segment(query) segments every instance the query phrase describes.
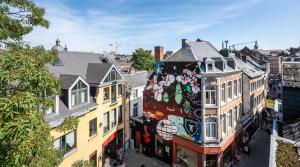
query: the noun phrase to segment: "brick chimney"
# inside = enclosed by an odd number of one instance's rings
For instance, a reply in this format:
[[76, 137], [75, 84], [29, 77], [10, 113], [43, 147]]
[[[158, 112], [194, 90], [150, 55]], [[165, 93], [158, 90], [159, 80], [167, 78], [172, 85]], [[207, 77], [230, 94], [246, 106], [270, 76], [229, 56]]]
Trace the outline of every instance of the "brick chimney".
[[162, 46], [155, 46], [154, 51], [154, 52], [155, 61], [162, 61], [164, 59], [163, 48]]

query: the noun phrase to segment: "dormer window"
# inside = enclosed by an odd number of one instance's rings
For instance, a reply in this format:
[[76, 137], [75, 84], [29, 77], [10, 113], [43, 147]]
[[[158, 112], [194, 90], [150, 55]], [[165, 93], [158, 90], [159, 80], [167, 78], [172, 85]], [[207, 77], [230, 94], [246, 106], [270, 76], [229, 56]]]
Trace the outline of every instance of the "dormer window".
[[71, 107], [79, 105], [87, 102], [88, 100], [88, 90], [87, 85], [85, 85], [80, 79], [72, 89], [71, 92]]
[[105, 82], [110, 82], [118, 80], [121, 80], [122, 78], [119, 74], [115, 68], [112, 68], [110, 72], [108, 74], [104, 81]]
[[223, 71], [225, 71], [227, 67], [227, 62], [223, 62]]
[[209, 63], [208, 65], [207, 63], [207, 67], [208, 71], [213, 71], [213, 64]]

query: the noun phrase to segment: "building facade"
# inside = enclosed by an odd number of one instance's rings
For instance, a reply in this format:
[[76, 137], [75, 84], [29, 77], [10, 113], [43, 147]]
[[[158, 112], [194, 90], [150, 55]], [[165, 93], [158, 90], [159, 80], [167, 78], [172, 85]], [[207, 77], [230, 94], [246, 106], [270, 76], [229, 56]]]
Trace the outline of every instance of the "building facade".
[[282, 75], [283, 75], [282, 79], [283, 83], [283, 93], [282, 102], [283, 116], [283, 120], [284, 124], [290, 122], [291, 122], [300, 118], [300, 109], [299, 111], [300, 105], [300, 96], [299, 98], [300, 92], [300, 53], [296, 56], [284, 59], [283, 63], [283, 71]]
[[[46, 114], [46, 118], [52, 128], [51, 134], [55, 148], [62, 150], [64, 154], [63, 160], [60, 166], [71, 166], [76, 160], [87, 160], [94, 166], [101, 166], [106, 163], [109, 163], [107, 159], [117, 159], [120, 148], [128, 147], [128, 136], [124, 135], [129, 133], [129, 125], [128, 102], [126, 94], [126, 83], [122, 75], [116, 66], [108, 61], [100, 54], [77, 52], [70, 52], [66, 50], [58, 50], [59, 54], [57, 61], [48, 65], [49, 71], [59, 78], [61, 82], [62, 93], [56, 100], [55, 110], [49, 110]], [[63, 121], [70, 116], [78, 117], [79, 123], [76, 129], [68, 131], [60, 131], [59, 128]], [[59, 47], [59, 43], [57, 43], [55, 49]]]
[[243, 91], [242, 98], [242, 120], [244, 125], [243, 134], [243, 141], [244, 151], [248, 152], [248, 145], [252, 138], [254, 134], [263, 124], [263, 113], [265, 106], [266, 87], [267, 83], [268, 73], [262, 70], [258, 67], [253, 62], [250, 56], [241, 52], [235, 52], [237, 63], [238, 68], [243, 71], [242, 82], [242, 93]]
[[170, 164], [195, 167], [196, 166], [229, 166], [236, 159], [235, 151], [239, 146], [241, 142], [239, 137], [242, 131], [242, 125], [241, 121], [242, 111], [242, 71], [237, 68], [235, 57], [223, 57], [209, 42], [197, 39], [197, 41], [182, 40], [182, 48], [164, 60], [155, 62], [155, 70], [150, 76], [144, 94], [144, 110], [145, 114], [142, 139], [142, 149], [143, 153], [160, 159]]
[[147, 83], [149, 71], [138, 71], [127, 75], [126, 76], [131, 91], [129, 100], [130, 99], [129, 103], [130, 107], [130, 134], [128, 134], [132, 140], [132, 144], [131, 142], [130, 144], [132, 148], [137, 148], [139, 149], [141, 145], [141, 135], [143, 131], [143, 102], [143, 94], [145, 87]]

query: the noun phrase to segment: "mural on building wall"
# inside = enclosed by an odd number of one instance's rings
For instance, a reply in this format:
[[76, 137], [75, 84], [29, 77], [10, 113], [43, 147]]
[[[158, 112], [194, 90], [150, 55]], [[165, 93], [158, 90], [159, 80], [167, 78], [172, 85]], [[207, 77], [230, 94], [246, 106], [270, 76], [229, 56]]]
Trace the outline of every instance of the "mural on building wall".
[[147, 85], [144, 92], [144, 111], [149, 116], [153, 117], [157, 120], [155, 126], [157, 134], [166, 140], [172, 140], [172, 135], [174, 134], [188, 138], [198, 143], [201, 139], [201, 89], [201, 76], [199, 75], [200, 69], [196, 62], [189, 63], [169, 62], [155, 62], [155, 70], [149, 78]]

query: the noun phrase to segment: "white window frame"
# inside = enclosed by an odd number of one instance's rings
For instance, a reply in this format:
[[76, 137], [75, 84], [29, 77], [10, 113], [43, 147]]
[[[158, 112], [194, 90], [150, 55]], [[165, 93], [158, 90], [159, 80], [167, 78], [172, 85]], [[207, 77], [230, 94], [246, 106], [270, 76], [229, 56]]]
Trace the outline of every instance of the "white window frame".
[[[228, 92], [227, 90], [228, 94], [228, 99], [232, 100], [233, 98], [233, 86], [232, 81], [229, 81], [227, 85], [227, 88]], [[230, 86], [230, 90], [229, 88]], [[231, 94], [231, 98], [230, 96]]]
[[[206, 133], [206, 138], [209, 140], [213, 140], [217, 139], [218, 134], [217, 123], [217, 118], [213, 117], [208, 117], [210, 118], [206, 118], [206, 129], [205, 127]], [[215, 134], [214, 135], [216, 136], [211, 135], [212, 133], [213, 135], [212, 130], [213, 125], [212, 127], [213, 124], [215, 129], [214, 130]], [[207, 130], [209, 127], [209, 133]]]
[[81, 106], [79, 105], [72, 106], [72, 90], [75, 85], [80, 81], [87, 86], [87, 101], [84, 103], [89, 103], [90, 101], [90, 87], [88, 83], [83, 79], [79, 76], [75, 81], [68, 89], [68, 108], [71, 109], [78, 107], [76, 106]]
[[[205, 98], [205, 103], [205, 104], [211, 106], [215, 106], [217, 103], [216, 99], [217, 101], [216, 94], [216, 90], [205, 90], [206, 94], [205, 92], [205, 97], [207, 96], [207, 92], [208, 94], [209, 98], [208, 96], [209, 101], [208, 103], [206, 99], [208, 98]], [[215, 97], [214, 102], [215, 100], [215, 103], [211, 103], [213, 102], [212, 96], [212, 92], [214, 92], [215, 96], [213, 97]]]
[[[221, 99], [222, 103], [226, 103], [226, 85], [227, 84], [223, 83], [221, 85]], [[224, 84], [224, 89], [223, 87]]]

